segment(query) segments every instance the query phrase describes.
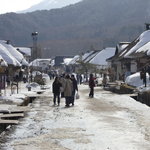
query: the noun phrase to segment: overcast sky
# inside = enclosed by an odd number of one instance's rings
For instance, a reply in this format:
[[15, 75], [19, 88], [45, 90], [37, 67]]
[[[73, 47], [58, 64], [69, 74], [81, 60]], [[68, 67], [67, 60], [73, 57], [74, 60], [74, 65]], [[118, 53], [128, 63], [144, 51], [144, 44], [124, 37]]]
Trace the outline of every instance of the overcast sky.
[[42, 1], [43, 0], [0, 0], [0, 14], [10, 12], [14, 12], [26, 9], [32, 6], [33, 5], [38, 3]]

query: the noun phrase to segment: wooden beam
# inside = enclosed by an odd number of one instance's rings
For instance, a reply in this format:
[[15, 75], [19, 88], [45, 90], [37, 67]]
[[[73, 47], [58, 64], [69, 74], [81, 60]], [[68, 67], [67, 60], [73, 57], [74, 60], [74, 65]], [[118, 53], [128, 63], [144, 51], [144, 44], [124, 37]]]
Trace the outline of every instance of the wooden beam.
[[13, 114], [2, 114], [1, 113], [0, 118], [4, 119], [2, 118], [15, 118], [24, 117], [24, 113], [15, 113]]
[[30, 107], [26, 106], [18, 106], [14, 107], [10, 107], [8, 108], [0, 109], [0, 113], [8, 114], [15, 113], [22, 113], [26, 112], [30, 110]]
[[0, 125], [5, 125], [3, 124], [8, 125], [15, 125], [19, 124], [19, 121], [17, 120], [6, 120], [0, 119]]

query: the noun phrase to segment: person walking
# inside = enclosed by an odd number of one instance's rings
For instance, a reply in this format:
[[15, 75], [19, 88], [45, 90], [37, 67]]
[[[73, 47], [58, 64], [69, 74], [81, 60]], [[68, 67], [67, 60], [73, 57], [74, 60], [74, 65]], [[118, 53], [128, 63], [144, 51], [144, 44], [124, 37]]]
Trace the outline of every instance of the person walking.
[[104, 73], [102, 82], [104, 89], [106, 87], [107, 83], [107, 75], [108, 74]]
[[78, 93], [78, 89], [77, 80], [76, 80], [74, 75], [72, 73], [71, 78], [73, 86], [72, 97], [72, 102], [71, 100], [72, 106], [74, 106], [75, 94], [77, 90]]
[[56, 105], [56, 100], [57, 98], [58, 107], [60, 104], [60, 89], [62, 85], [60, 82], [58, 77], [55, 77], [55, 79], [52, 85], [52, 89], [54, 96], [53, 98], [54, 106]]
[[66, 103], [66, 107], [69, 107], [72, 97], [73, 88], [73, 84], [71, 80], [69, 75], [66, 75], [66, 78], [64, 86], [64, 96], [66, 100], [65, 103]]
[[146, 75], [146, 68], [142, 68], [141, 73], [140, 71], [140, 76], [143, 81], [143, 83], [145, 86], [145, 88], [147, 84]]
[[94, 90], [95, 84], [93, 74], [90, 74], [89, 83], [90, 90], [89, 97], [92, 98], [94, 97]]
[[61, 94], [61, 98], [64, 98], [64, 87], [66, 78], [65, 80], [65, 74], [62, 74], [60, 78], [60, 82], [62, 85], [61, 90], [60, 88]]

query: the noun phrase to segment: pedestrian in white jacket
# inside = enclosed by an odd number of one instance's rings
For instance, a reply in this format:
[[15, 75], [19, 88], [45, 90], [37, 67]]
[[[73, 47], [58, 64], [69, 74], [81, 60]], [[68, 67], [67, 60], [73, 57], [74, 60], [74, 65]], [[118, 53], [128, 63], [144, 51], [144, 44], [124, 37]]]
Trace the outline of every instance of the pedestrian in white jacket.
[[66, 107], [69, 107], [70, 102], [71, 104], [72, 96], [73, 88], [73, 84], [69, 75], [66, 75], [66, 77], [64, 85], [64, 96], [66, 100]]

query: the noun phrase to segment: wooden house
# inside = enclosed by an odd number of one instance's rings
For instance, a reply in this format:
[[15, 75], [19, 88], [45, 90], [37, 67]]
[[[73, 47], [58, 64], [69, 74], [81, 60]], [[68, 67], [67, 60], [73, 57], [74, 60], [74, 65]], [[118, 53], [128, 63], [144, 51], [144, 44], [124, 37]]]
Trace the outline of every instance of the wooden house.
[[123, 61], [124, 60], [120, 61], [121, 54], [125, 51], [123, 50], [127, 48], [126, 47], [131, 43], [127, 42], [119, 42], [121, 43], [117, 44], [115, 52], [115, 55], [107, 59], [107, 63], [108, 61], [110, 65], [109, 66], [109, 70], [108, 70], [110, 77], [111, 81], [119, 80], [123, 80], [124, 73], [125, 69], [125, 65], [127, 69], [128, 63], [126, 64], [123, 62], [128, 62], [127, 59]]
[[[148, 31], [145, 31], [138, 37], [133, 41], [130, 43], [119, 43], [116, 48], [116, 55], [106, 61], [110, 61], [112, 64], [111, 66], [115, 73], [115, 78], [116, 80], [123, 79], [123, 80], [129, 75], [139, 71], [145, 66], [149, 65], [150, 45], [150, 30], [146, 30]], [[126, 46], [123, 48], [119, 47], [122, 45]]]

